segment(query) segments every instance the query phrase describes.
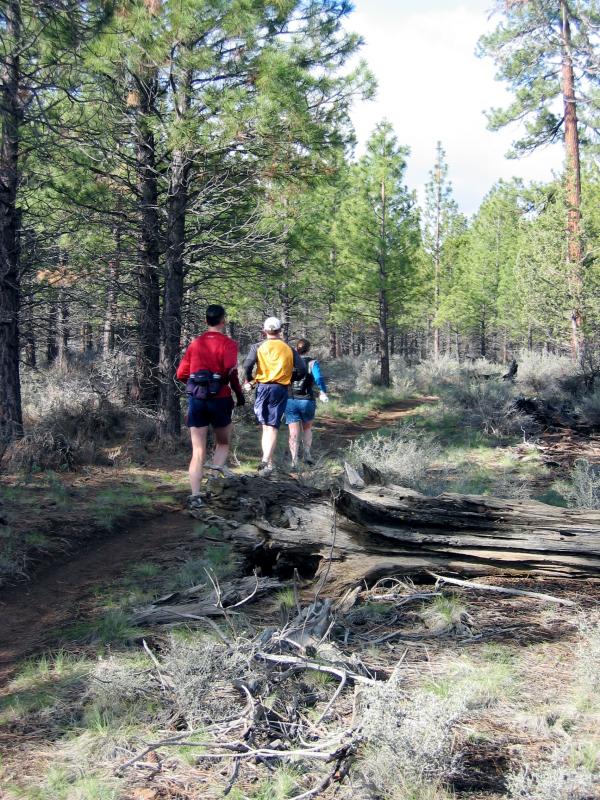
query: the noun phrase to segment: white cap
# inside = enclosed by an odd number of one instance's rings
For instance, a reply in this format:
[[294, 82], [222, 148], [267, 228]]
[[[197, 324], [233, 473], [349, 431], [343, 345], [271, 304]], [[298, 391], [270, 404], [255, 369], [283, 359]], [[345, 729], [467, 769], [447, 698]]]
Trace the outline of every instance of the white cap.
[[278, 318], [274, 317], [270, 317], [265, 320], [263, 327], [263, 331], [271, 333], [276, 332], [281, 330], [282, 326], [281, 322]]

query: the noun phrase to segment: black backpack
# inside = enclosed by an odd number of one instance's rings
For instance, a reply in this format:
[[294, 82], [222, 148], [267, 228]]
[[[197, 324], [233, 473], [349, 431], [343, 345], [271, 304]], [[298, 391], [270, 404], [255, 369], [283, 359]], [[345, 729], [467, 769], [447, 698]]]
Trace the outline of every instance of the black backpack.
[[306, 371], [305, 376], [301, 379], [293, 382], [292, 386], [293, 392], [293, 396], [306, 397], [310, 399], [314, 399], [313, 389], [315, 382], [312, 372], [312, 366], [315, 360], [303, 355], [302, 359], [305, 365]]

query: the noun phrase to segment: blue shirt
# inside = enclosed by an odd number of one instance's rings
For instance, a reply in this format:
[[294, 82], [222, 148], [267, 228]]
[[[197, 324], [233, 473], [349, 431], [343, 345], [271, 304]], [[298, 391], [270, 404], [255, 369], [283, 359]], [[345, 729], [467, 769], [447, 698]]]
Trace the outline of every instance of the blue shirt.
[[321, 392], [326, 393], [327, 391], [326, 384], [321, 372], [319, 362], [315, 360], [312, 363], [312, 367], [311, 371], [315, 382]]

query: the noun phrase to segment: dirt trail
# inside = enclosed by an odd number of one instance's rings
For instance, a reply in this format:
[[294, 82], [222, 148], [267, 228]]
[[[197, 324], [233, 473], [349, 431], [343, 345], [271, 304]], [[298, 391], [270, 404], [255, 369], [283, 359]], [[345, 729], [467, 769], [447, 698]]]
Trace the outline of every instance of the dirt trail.
[[133, 564], [150, 559], [167, 563], [183, 555], [187, 544], [197, 539], [193, 533], [194, 520], [184, 513], [170, 512], [153, 519], [146, 519], [115, 532], [96, 546], [90, 544], [63, 564], [51, 566], [37, 575], [31, 583], [18, 585], [0, 594], [0, 611], [2, 618], [0, 629], [0, 686], [6, 682], [18, 661], [47, 647], [58, 629], [90, 613], [97, 604], [96, 590], [122, 578]]
[[[134, 564], [147, 560], [167, 564], [189, 557], [191, 551], [202, 549], [202, 540], [194, 535], [194, 520], [184, 512], [180, 511], [167, 513], [153, 519], [143, 519], [133, 524], [119, 526], [113, 534], [96, 542], [89, 540], [84, 548], [72, 554], [62, 564], [52, 564], [37, 573], [30, 583], [18, 585], [0, 593], [0, 611], [2, 618], [0, 629], [0, 686], [6, 683], [20, 660], [49, 646], [56, 637], [57, 630], [76, 620], [91, 615], [97, 606], [97, 589], [108, 587], [122, 579]], [[397, 421], [423, 402], [432, 402], [434, 398], [418, 398], [400, 402], [379, 411], [372, 412], [360, 423], [341, 419], [321, 418], [317, 429], [321, 447], [333, 452], [343, 447], [353, 438], [368, 430], [375, 430]], [[186, 460], [182, 457], [181, 469]]]
[[350, 441], [364, 433], [391, 425], [410, 415], [418, 406], [437, 402], [438, 398], [430, 396], [424, 396], [397, 402], [380, 410], [370, 412], [364, 419], [359, 422], [350, 421], [346, 419], [323, 416], [317, 418], [315, 425], [316, 434], [321, 437], [319, 442], [321, 446], [336, 449], [346, 446]]

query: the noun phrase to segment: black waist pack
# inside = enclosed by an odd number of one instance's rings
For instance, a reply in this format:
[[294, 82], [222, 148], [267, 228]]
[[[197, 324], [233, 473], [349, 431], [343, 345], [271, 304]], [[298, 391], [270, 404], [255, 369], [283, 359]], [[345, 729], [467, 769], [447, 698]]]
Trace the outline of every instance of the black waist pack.
[[191, 397], [198, 400], [205, 400], [216, 396], [220, 390], [223, 384], [221, 375], [207, 370], [202, 370], [190, 375], [186, 385], [186, 394]]

